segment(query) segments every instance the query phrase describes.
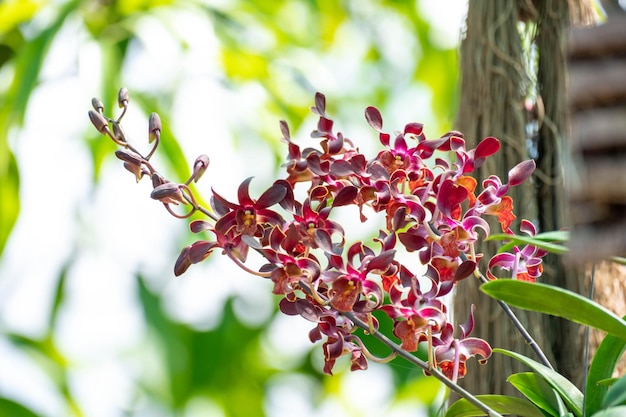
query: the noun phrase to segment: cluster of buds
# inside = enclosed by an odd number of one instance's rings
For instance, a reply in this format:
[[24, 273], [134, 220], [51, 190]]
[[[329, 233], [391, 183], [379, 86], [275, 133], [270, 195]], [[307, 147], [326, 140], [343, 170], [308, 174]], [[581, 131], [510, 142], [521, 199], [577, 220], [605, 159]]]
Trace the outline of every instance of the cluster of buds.
[[[282, 313], [301, 316], [315, 324], [310, 334], [311, 341], [323, 340], [324, 371], [330, 374], [337, 359], [345, 355], [350, 357], [352, 370], [365, 369], [369, 359], [378, 360], [367, 349], [356, 331], [359, 323], [366, 323], [366, 332], [377, 333], [380, 320], [392, 320], [394, 334], [405, 352], [415, 352], [421, 342], [427, 343], [431, 370], [436, 368], [454, 382], [466, 374], [465, 361], [476, 354], [483, 362], [492, 355], [489, 343], [469, 336], [473, 328], [473, 307], [466, 323], [460, 326], [460, 335], [455, 336], [446, 305], [442, 300], [459, 281], [471, 276], [483, 277], [478, 267], [482, 255], [475, 251], [476, 242], [491, 235], [487, 216], [496, 217], [502, 232], [512, 234], [513, 202], [507, 191], [527, 179], [536, 167], [532, 160], [522, 162], [510, 170], [506, 183], [494, 175], [484, 180], [480, 192], [472, 173], [500, 148], [499, 140], [486, 137], [473, 149], [467, 150], [462, 134], [454, 131], [434, 140], [426, 139], [421, 123], [410, 123], [393, 136], [384, 131], [381, 113], [374, 106], [365, 109], [365, 118], [377, 134], [383, 148], [373, 159], [367, 159], [350, 140], [334, 130], [332, 121], [326, 114], [325, 97], [318, 92], [312, 112], [320, 117], [316, 128], [311, 135], [319, 146], [302, 148], [291, 139], [288, 124], [280, 122], [281, 137], [288, 150], [285, 178], [278, 179], [256, 199], [249, 194], [250, 177], [238, 187], [237, 202], [229, 201], [213, 190], [210, 209], [200, 206], [187, 185], [199, 179], [210, 161], [204, 155], [195, 160], [191, 177], [184, 183], [167, 182], [149, 162], [160, 140], [161, 125], [157, 114], [150, 115], [149, 140], [155, 145], [145, 158], [127, 142], [120, 124], [128, 104], [128, 92], [122, 88], [118, 100], [123, 114], [115, 120], [104, 117], [101, 102], [95, 98], [89, 116], [95, 127], [123, 148], [115, 153], [138, 180], [147, 175], [151, 177], [154, 188], [151, 197], [162, 202], [171, 214], [186, 218], [199, 211], [207, 217], [190, 222], [190, 231], [204, 236], [182, 250], [175, 264], [175, 275], [181, 275], [193, 264], [202, 262], [217, 248], [245, 271], [272, 280], [274, 293], [282, 296], [279, 306]], [[513, 278], [534, 281], [541, 273], [541, 251], [534, 247], [514, 248], [512, 253], [500, 253], [488, 261], [487, 274], [491, 280], [503, 269], [511, 272]], [[337, 207], [352, 206], [362, 222], [368, 222], [367, 210], [385, 214], [377, 236], [370, 241], [347, 244], [344, 227], [332, 218]], [[267, 262], [257, 270], [245, 265], [250, 250], [259, 253]], [[303, 184], [307, 195], [300, 202], [293, 192], [297, 184]], [[410, 253], [415, 265], [400, 262], [398, 250]], [[186, 214], [177, 214], [170, 206], [180, 204], [191, 206]], [[524, 220], [520, 231], [533, 235], [535, 231], [531, 222]]]

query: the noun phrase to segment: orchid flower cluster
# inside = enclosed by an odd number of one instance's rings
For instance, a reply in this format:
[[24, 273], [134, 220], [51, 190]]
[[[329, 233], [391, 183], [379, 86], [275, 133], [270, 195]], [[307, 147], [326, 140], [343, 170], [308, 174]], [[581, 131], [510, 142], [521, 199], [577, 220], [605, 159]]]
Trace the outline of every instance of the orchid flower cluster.
[[[96, 128], [120, 146], [115, 154], [138, 181], [147, 175], [153, 183], [152, 198], [161, 202], [173, 216], [187, 218], [199, 213], [204, 218], [191, 220], [190, 231], [203, 236], [181, 251], [174, 268], [175, 275], [181, 275], [193, 264], [203, 261], [215, 250], [219, 250], [247, 272], [272, 280], [274, 293], [281, 296], [280, 310], [287, 315], [299, 315], [315, 324], [309, 335], [312, 342], [323, 340], [324, 372], [331, 374], [337, 358], [345, 355], [350, 358], [352, 370], [366, 369], [370, 360], [379, 360], [368, 351], [357, 330], [364, 326], [365, 333], [376, 334], [380, 320], [392, 320], [394, 336], [405, 352], [416, 352], [421, 342], [427, 344], [429, 370], [438, 369], [454, 383], [466, 374], [465, 362], [477, 354], [483, 363], [493, 352], [486, 341], [470, 336], [474, 324], [472, 307], [467, 322], [460, 326], [460, 335], [455, 335], [443, 297], [449, 294], [458, 282], [470, 276], [484, 277], [477, 266], [483, 254], [476, 253], [476, 243], [491, 234], [487, 217], [495, 217], [503, 233], [513, 233], [510, 228], [515, 218], [512, 199], [506, 192], [527, 179], [536, 168], [533, 160], [521, 162], [510, 170], [506, 183], [494, 175], [483, 181], [480, 191], [472, 173], [501, 148], [499, 141], [492, 137], [485, 138], [473, 149], [468, 150], [461, 133], [452, 131], [437, 139], [426, 139], [422, 124], [410, 123], [393, 135], [384, 131], [381, 113], [374, 106], [365, 109], [365, 118], [377, 135], [383, 148], [370, 160], [342, 133], [335, 131], [333, 120], [327, 115], [324, 95], [317, 92], [312, 112], [320, 118], [311, 136], [318, 145], [302, 148], [292, 140], [287, 123], [280, 121], [280, 130], [287, 149], [286, 176], [277, 180], [255, 200], [249, 193], [251, 178], [244, 180], [238, 189], [236, 202], [229, 201], [213, 189], [210, 201], [211, 208], [201, 206], [188, 185], [198, 181], [209, 165], [209, 158], [204, 154], [194, 161], [191, 177], [184, 183], [169, 182], [155, 169], [150, 160], [159, 143], [162, 129], [159, 117], [155, 112], [149, 118], [149, 142], [155, 144], [145, 157], [129, 143], [120, 124], [129, 103], [128, 91], [124, 88], [118, 93], [118, 102], [123, 111], [117, 119], [106, 118], [101, 100], [93, 99], [89, 117]], [[541, 258], [545, 253], [534, 247], [529, 246], [496, 255], [488, 261], [487, 276], [493, 280], [502, 269], [510, 271], [511, 278], [533, 281], [542, 274]], [[348, 243], [344, 227], [332, 217], [337, 208], [351, 205], [362, 222], [368, 222], [368, 213], [385, 213], [378, 234], [369, 242]], [[246, 266], [250, 250], [259, 254], [266, 263], [257, 270]], [[534, 236], [535, 230], [531, 222], [523, 219], [520, 230]], [[416, 265], [408, 265], [399, 259], [399, 252], [409, 253]], [[295, 186], [304, 187], [306, 196], [300, 200], [296, 198]], [[189, 208], [183, 215], [173, 209], [177, 204]]]

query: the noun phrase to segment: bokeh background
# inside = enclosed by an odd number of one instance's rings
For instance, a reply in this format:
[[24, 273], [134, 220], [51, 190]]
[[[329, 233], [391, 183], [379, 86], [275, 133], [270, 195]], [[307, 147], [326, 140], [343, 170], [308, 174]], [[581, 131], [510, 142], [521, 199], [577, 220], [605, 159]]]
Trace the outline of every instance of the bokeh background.
[[[175, 219], [150, 197], [149, 180], [137, 183], [114, 156], [115, 144], [92, 129], [87, 116], [92, 96], [103, 99], [108, 115], [117, 114], [116, 98], [119, 87], [126, 86], [132, 95], [124, 126], [130, 142], [147, 151], [147, 115], [154, 110], [161, 115], [165, 132], [155, 162], [170, 180], [185, 181], [194, 158], [205, 152], [212, 162], [196, 189], [207, 196], [211, 187], [232, 200], [239, 182], [253, 175], [252, 194], [257, 195], [279, 175], [286, 150], [280, 139], [279, 120], [287, 120], [297, 143], [306, 143], [317, 121], [309, 112], [316, 90], [326, 94], [328, 111], [338, 128], [370, 156], [378, 150], [377, 134], [367, 126], [362, 111], [370, 104], [381, 109], [387, 130], [401, 130], [406, 122], [421, 121], [429, 138], [450, 130], [458, 96], [457, 54], [466, 6], [465, 0], [272, 0], [2, 0], [0, 12], [0, 416], [15, 417], [305, 416], [435, 416], [442, 402], [442, 386], [399, 359], [385, 365], [371, 363], [368, 371], [351, 373], [347, 362], [338, 363], [334, 377], [323, 375], [321, 347], [308, 342], [309, 322], [277, 313], [271, 283], [248, 275], [217, 254], [175, 279], [172, 269], [180, 248], [194, 240], [185, 221]], [[369, 231], [355, 224], [353, 239], [366, 238]]]

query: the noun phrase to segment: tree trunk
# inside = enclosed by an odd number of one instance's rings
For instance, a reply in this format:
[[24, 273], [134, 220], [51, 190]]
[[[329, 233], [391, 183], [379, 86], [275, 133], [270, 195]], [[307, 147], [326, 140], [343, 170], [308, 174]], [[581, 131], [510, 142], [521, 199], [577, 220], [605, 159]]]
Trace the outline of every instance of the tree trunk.
[[[502, 149], [482, 166], [479, 174], [482, 179], [493, 173], [506, 181], [508, 170], [523, 159], [534, 158], [537, 163], [537, 170], [531, 181], [511, 190], [517, 217], [532, 220], [542, 231], [557, 230], [568, 224], [563, 186], [563, 135], [566, 129], [565, 75], [566, 56], [565, 45], [570, 16], [583, 16], [583, 1], [546, 0], [535, 2], [520, 0], [493, 1], [487, 0], [472, 0], [468, 10], [466, 34], [461, 46], [461, 98], [456, 127], [463, 135], [471, 148], [487, 135], [500, 138]], [[570, 323], [533, 313], [515, 310], [516, 314], [542, 348], [557, 370], [577, 384], [582, 382], [583, 345], [580, 341], [581, 330]], [[464, 280], [457, 287], [454, 309], [458, 323], [464, 321], [471, 304], [476, 304], [476, 336], [483, 338], [493, 346], [516, 351], [532, 358], [537, 359], [509, 322], [497, 304], [479, 291], [476, 280]], [[462, 384], [472, 392], [484, 394], [514, 394], [515, 390], [505, 380], [510, 374], [528, 370], [515, 361], [496, 353], [486, 366], [470, 369]], [[544, 274], [541, 281], [579, 292], [584, 290], [584, 275], [579, 271], [567, 271], [557, 257], [547, 257], [544, 261]], [[483, 271], [498, 245], [488, 242], [479, 249], [484, 255], [480, 266]], [[530, 112], [525, 104], [527, 98], [535, 100], [534, 110]], [[518, 221], [511, 229], [517, 232]], [[499, 225], [493, 224], [493, 230], [498, 230]]]

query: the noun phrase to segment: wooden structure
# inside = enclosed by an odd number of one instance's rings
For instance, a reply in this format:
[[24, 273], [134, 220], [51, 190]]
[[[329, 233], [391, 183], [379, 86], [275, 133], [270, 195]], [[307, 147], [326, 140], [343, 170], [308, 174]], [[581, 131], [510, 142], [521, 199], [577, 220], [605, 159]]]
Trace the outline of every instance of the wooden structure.
[[573, 157], [573, 167], [568, 174], [570, 191], [572, 229], [570, 260], [578, 262], [596, 261], [611, 256], [624, 256], [626, 252], [626, 13], [620, 13], [609, 17], [606, 23], [599, 26], [571, 30], [569, 40], [569, 95], [568, 102], [571, 118], [571, 149]]

